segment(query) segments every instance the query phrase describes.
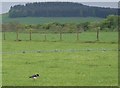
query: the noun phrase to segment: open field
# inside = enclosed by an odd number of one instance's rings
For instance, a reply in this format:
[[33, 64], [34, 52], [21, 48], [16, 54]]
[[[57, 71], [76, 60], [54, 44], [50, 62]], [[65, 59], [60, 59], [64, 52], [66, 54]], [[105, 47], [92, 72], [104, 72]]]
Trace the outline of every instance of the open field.
[[[91, 32], [93, 33], [82, 33], [80, 36], [80, 42], [77, 42], [76, 43], [75, 37], [76, 39], [75, 34], [67, 34], [63, 36], [65, 36], [64, 41], [60, 41], [52, 42], [56, 40], [52, 40], [54, 36], [56, 39], [56, 35], [49, 35], [49, 41], [38, 41], [40, 37], [40, 35], [32, 34], [35, 35], [31, 37], [35, 40], [29, 41], [14, 41], [15, 34], [9, 33], [9, 34], [6, 40], [3, 40], [2, 46], [3, 52], [10, 52], [7, 54], [3, 54], [3, 82], [3, 86], [8, 86], [12, 85], [17, 86], [52, 86], [50, 85], [57, 86], [72, 86], [89, 86], [102, 86], [107, 85], [117, 86], [118, 84], [118, 51], [114, 51], [113, 49], [117, 50], [118, 48], [117, 40], [118, 38], [117, 32], [105, 32], [101, 33], [100, 41], [95, 43], [89, 43], [81, 42], [82, 41], [95, 41], [96, 39], [97, 38], [92, 36], [93, 35], [95, 36], [95, 33]], [[64, 52], [42, 52], [36, 53], [38, 52], [32, 53], [22, 53], [22, 51], [32, 51], [34, 50], [67, 50]], [[36, 80], [35, 81], [28, 78], [31, 75], [39, 72], [40, 76], [41, 77]], [[23, 40], [28, 39], [26, 34], [21, 34], [21, 39]], [[80, 49], [84, 51], [72, 52], [68, 51], [73, 49], [76, 50]], [[91, 51], [83, 49], [93, 49]], [[13, 52], [17, 52], [20, 51], [20, 53], [11, 53]], [[57, 39], [59, 40], [59, 36]], [[108, 50], [111, 49], [111, 51]], [[99, 43], [102, 42], [104, 43]], [[114, 42], [116, 43], [111, 43]]]
[[90, 22], [99, 21], [103, 20], [103, 18], [99, 18], [95, 17], [97, 18], [93, 17], [26, 17], [14, 18], [10, 18], [9, 19], [8, 14], [4, 14], [3, 13], [2, 18], [3, 23], [10, 22], [14, 21], [17, 22], [24, 24], [42, 24], [54, 22], [65, 23], [77, 23]]

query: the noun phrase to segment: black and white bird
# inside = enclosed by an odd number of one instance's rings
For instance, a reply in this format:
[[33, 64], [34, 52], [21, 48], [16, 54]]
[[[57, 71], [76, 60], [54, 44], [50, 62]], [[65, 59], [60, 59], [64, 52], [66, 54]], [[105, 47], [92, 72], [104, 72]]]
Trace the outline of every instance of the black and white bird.
[[29, 77], [30, 78], [31, 78], [35, 80], [36, 79], [39, 77], [39, 74], [36, 74]]

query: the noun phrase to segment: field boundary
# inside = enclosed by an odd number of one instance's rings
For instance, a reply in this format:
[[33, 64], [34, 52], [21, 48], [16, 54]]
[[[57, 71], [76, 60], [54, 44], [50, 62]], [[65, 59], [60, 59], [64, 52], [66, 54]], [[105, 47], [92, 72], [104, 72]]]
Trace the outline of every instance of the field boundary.
[[19, 54], [32, 53], [55, 53], [59, 52], [57, 53], [64, 52], [73, 52], [71, 53], [75, 52], [88, 51], [86, 52], [93, 51], [91, 52], [98, 51], [103, 51], [101, 52], [110, 51], [120, 51], [120, 50], [116, 49], [65, 49], [67, 50], [59, 49], [56, 49], [52, 50], [27, 50], [19, 51], [9, 52], [11, 51], [7, 52], [4, 52], [0, 53], [1, 54]]
[[[2, 32], [2, 41], [6, 41], [4, 40], [10, 41], [14, 41], [18, 42], [25, 41], [33, 41], [48, 42], [64, 42], [62, 41], [67, 42], [73, 42], [88, 43], [107, 43], [107, 42], [111, 44], [118, 43], [118, 37], [117, 32], [113, 33], [114, 32], [101, 32], [100, 34], [96, 33], [98, 32], [87, 32], [77, 33], [79, 32], [73, 33], [31, 33], [33, 32], [28, 33], [24, 33], [8, 32]], [[110, 39], [108, 38], [111, 37]], [[99, 37], [97, 36], [99, 35]]]

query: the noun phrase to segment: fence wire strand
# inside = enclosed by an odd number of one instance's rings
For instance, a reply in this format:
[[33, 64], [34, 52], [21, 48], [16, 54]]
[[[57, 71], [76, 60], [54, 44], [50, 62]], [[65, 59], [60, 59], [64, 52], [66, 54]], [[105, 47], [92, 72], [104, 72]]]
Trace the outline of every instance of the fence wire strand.
[[120, 50], [116, 49], [69, 49], [65, 50], [59, 49], [56, 49], [52, 50], [27, 50], [19, 51], [15, 51], [9, 52], [11, 51], [7, 52], [0, 52], [0, 54], [19, 54], [32, 53], [54, 53], [67, 52], [72, 52], [72, 53], [76, 52], [80, 52], [84, 51], [91, 52], [92, 50], [92, 52], [96, 51], [94, 52], [99, 51], [105, 52], [110, 51], [120, 51]]

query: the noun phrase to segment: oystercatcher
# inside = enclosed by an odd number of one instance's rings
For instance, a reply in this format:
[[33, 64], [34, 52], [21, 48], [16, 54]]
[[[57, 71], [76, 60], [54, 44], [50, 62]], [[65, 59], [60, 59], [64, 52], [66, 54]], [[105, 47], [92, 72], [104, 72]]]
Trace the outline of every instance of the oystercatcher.
[[36, 79], [39, 77], [39, 74], [36, 74], [29, 77], [30, 78], [31, 78], [35, 80]]

